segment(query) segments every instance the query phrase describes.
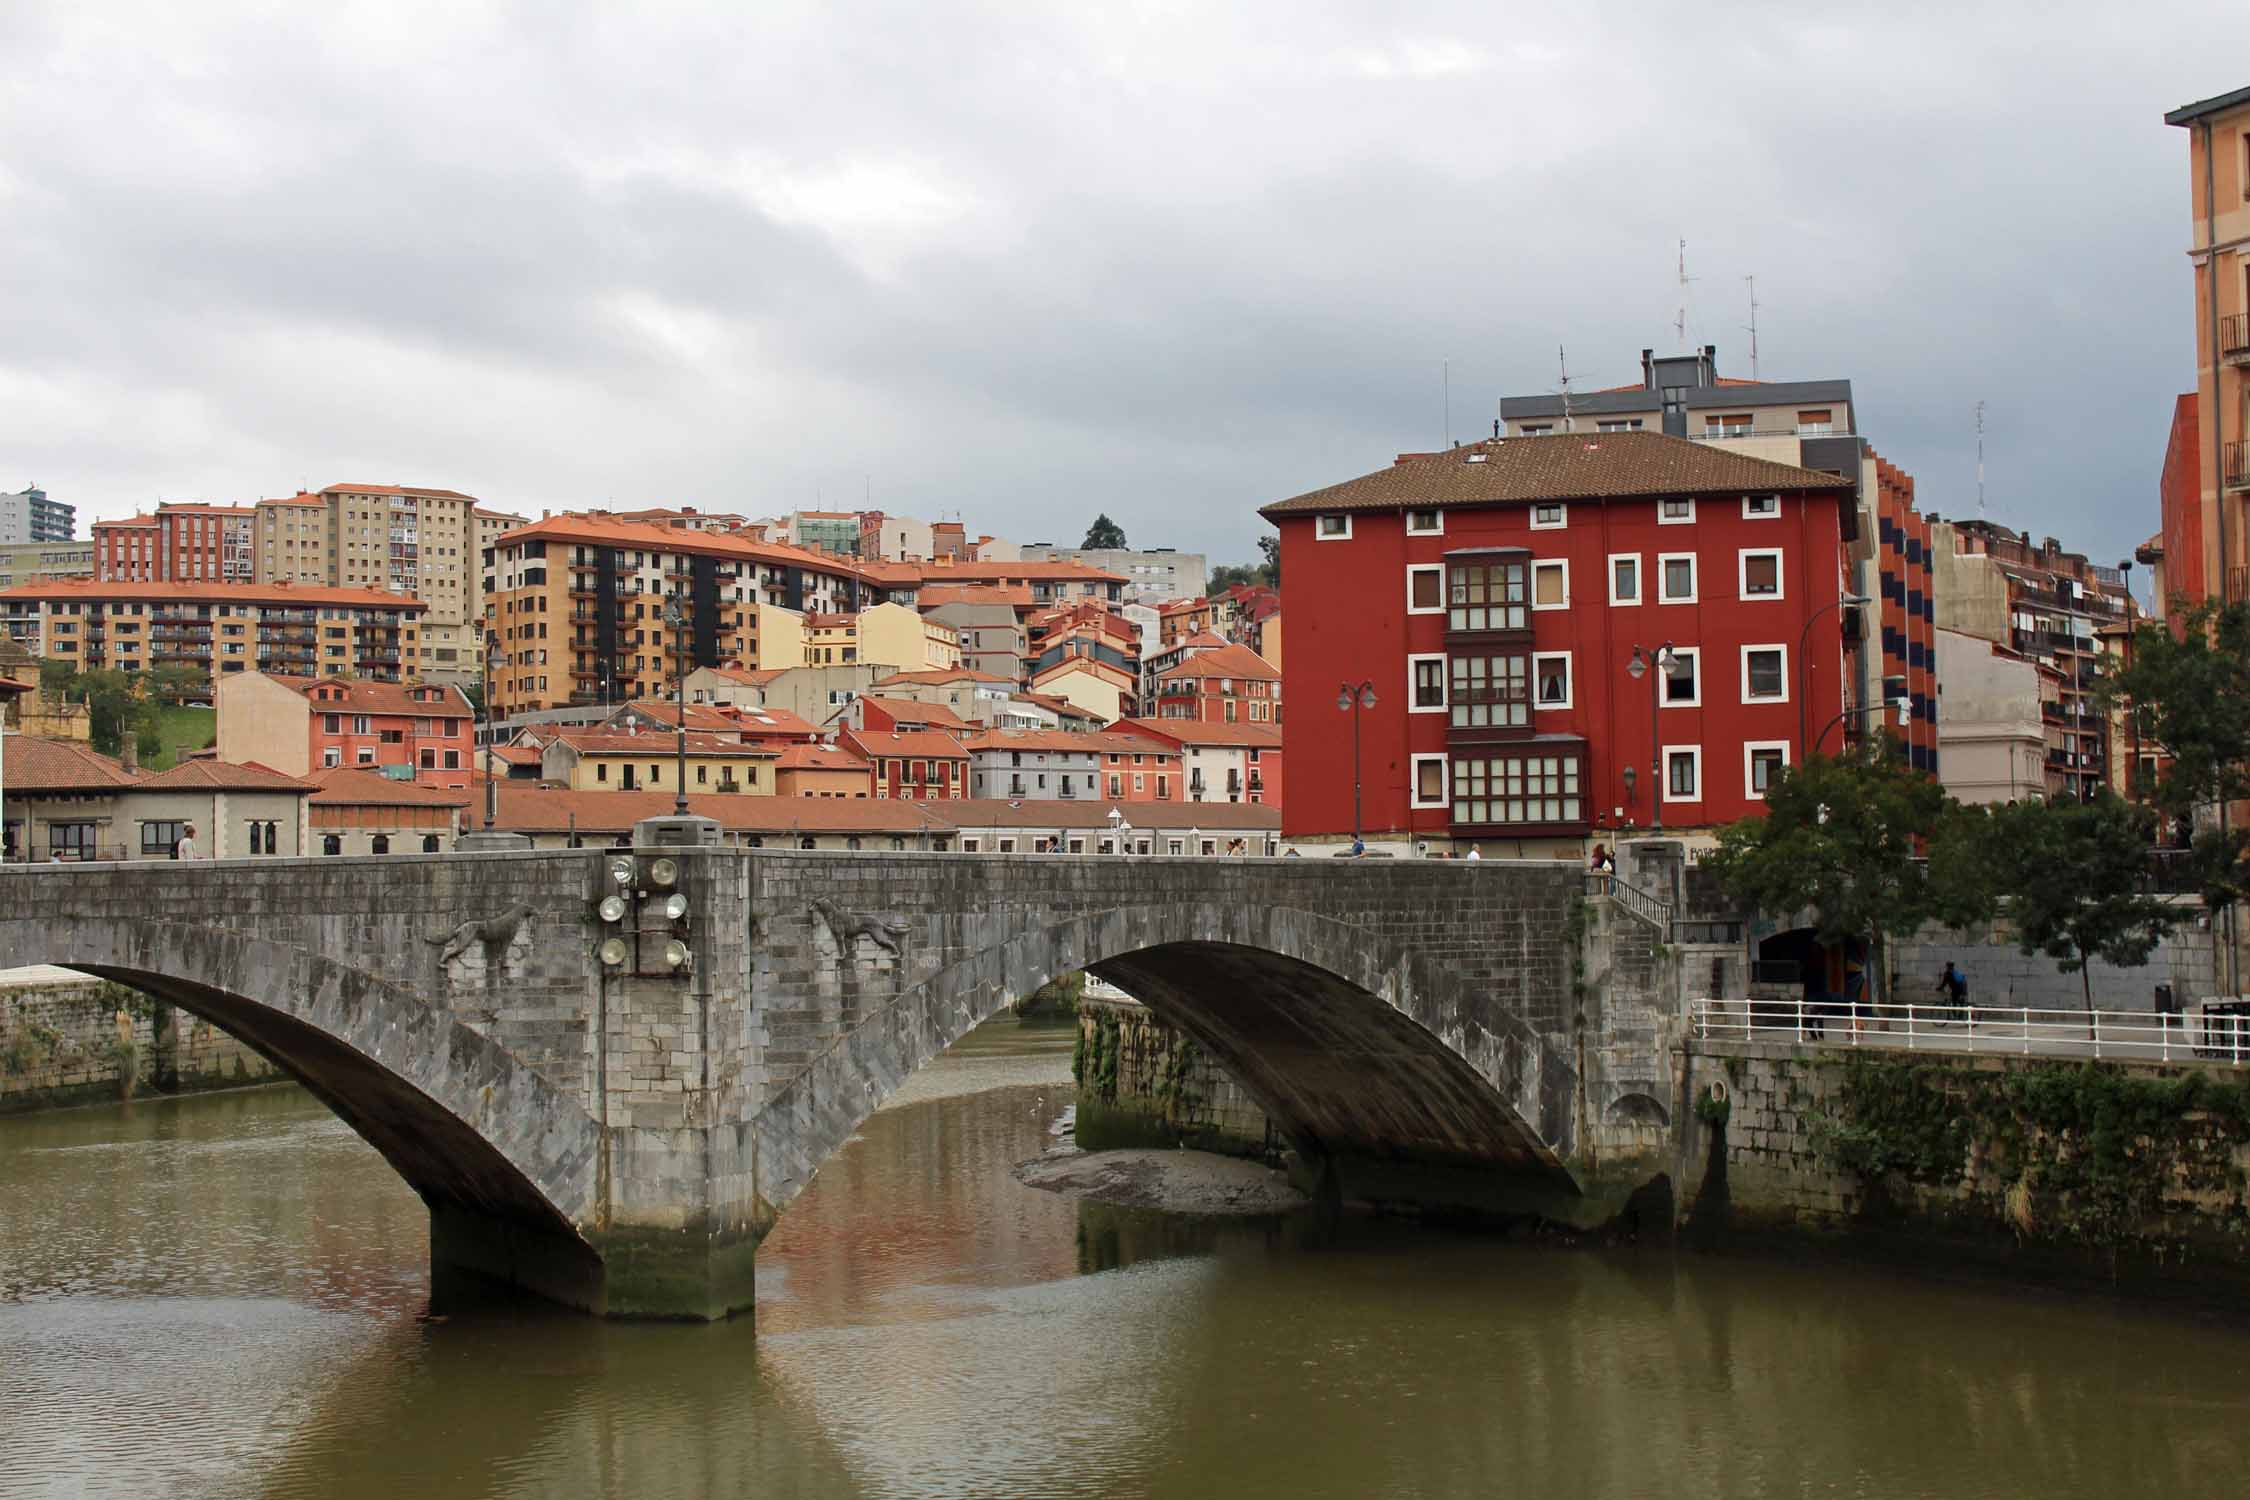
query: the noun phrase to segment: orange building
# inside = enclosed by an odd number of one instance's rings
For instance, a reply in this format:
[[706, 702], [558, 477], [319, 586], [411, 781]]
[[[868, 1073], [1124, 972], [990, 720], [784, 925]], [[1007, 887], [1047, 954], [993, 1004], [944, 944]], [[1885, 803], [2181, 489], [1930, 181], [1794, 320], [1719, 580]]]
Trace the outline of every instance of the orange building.
[[384, 681], [416, 680], [421, 675], [420, 622], [427, 606], [417, 599], [375, 590], [218, 583], [124, 582], [72, 578], [0, 590], [0, 623], [20, 645], [83, 670], [114, 668], [130, 672], [163, 665], [183, 665], [207, 672], [215, 679], [252, 670], [299, 676], [353, 676]]
[[[2185, 105], [2164, 115], [2165, 122], [2188, 131], [2198, 415], [2193, 434], [2198, 478], [2193, 505], [2165, 490], [2165, 555], [2168, 583], [2174, 592], [2200, 598], [2217, 594], [2230, 601], [2250, 598], [2250, 524], [2246, 524], [2245, 501], [2250, 499], [2250, 86]], [[2191, 577], [2201, 586], [2192, 593], [2186, 582]]]

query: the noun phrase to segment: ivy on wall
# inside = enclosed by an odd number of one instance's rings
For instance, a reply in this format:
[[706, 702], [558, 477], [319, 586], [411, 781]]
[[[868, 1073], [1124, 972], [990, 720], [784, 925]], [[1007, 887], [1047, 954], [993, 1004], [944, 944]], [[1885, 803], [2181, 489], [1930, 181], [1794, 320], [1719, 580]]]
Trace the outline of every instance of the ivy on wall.
[[1808, 1133], [1822, 1163], [1875, 1187], [1895, 1178], [1923, 1186], [2003, 1194], [2020, 1230], [2050, 1230], [2089, 1244], [2113, 1247], [2162, 1237], [2167, 1208], [2191, 1198], [2212, 1219], [2212, 1199], [2223, 1202], [2217, 1219], [2250, 1233], [2242, 1155], [2250, 1143], [2250, 1084], [2191, 1069], [2171, 1078], [2140, 1076], [2100, 1063], [2033, 1064], [2003, 1073], [1942, 1062], [1862, 1054], [1835, 1064], [1825, 1108], [1815, 1107]]

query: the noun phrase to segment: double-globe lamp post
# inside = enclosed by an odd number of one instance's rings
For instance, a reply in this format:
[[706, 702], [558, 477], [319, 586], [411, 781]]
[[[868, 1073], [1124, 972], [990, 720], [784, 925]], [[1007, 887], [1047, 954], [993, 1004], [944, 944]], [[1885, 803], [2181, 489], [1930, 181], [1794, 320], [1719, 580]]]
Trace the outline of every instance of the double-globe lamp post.
[[676, 585], [665, 603], [664, 618], [672, 638], [676, 681], [676, 815], [685, 818], [689, 812], [687, 793], [687, 725], [685, 715], [685, 681], [687, 662], [686, 613], [680, 591]]
[[501, 663], [501, 644], [498, 634], [488, 631], [481, 659], [483, 670], [480, 698], [483, 718], [484, 762], [486, 790], [483, 830], [489, 834], [495, 829], [497, 792], [494, 774], [494, 751], [493, 746], [495, 717], [492, 699], [492, 682], [494, 671]]
[[1796, 664], [1796, 685], [1799, 716], [1799, 732], [1796, 759], [1801, 764], [1809, 758], [1812, 747], [1807, 741], [1807, 697], [1805, 687], [1806, 658], [1811, 628], [1825, 613], [1840, 607], [1858, 607], [1872, 602], [1868, 596], [1847, 593], [1816, 610], [1809, 616], [1801, 632]]
[[[1637, 681], [1647, 676], [1651, 692], [1651, 754], [1649, 780], [1652, 831], [1661, 831], [1664, 776], [1660, 745], [1660, 718], [1663, 681], [1682, 677], [1688, 668], [1687, 659], [1678, 653], [1671, 642], [1652, 648], [1635, 645], [1627, 666], [1628, 674]], [[1631, 789], [1631, 769], [1628, 765], [1626, 773], [1629, 794]]]
[[1339, 711], [1352, 713], [1354, 810], [1354, 847], [1362, 845], [1362, 796], [1360, 742], [1360, 715], [1363, 710], [1373, 709], [1378, 702], [1371, 680], [1364, 680], [1355, 687], [1349, 683], [1341, 684], [1337, 701]]

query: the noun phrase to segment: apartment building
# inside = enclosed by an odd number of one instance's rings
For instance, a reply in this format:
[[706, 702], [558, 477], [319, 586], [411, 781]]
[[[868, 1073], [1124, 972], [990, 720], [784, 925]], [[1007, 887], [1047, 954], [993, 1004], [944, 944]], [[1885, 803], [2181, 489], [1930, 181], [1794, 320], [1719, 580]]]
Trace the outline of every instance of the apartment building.
[[944, 800], [968, 798], [969, 758], [959, 739], [936, 729], [893, 728], [841, 731], [838, 743], [870, 764], [873, 795], [878, 799]]
[[97, 578], [109, 581], [148, 581], [249, 583], [255, 581], [256, 507], [162, 502], [154, 512], [116, 520], [96, 521], [91, 527]]
[[2121, 569], [2091, 563], [2081, 554], [2065, 552], [2051, 536], [2038, 544], [2005, 527], [1981, 521], [1937, 522], [1931, 524], [1937, 627], [2001, 647], [2050, 673], [2050, 686], [2022, 708], [2022, 714], [2037, 712], [2044, 722], [2050, 795], [2086, 798], [2112, 783], [2110, 760], [2111, 723], [2096, 699], [2108, 665], [2105, 629], [2132, 622], [2137, 616]]
[[919, 589], [916, 607], [930, 618], [956, 631], [963, 667], [1006, 681], [1021, 682], [1029, 646], [1028, 620], [1034, 609], [1029, 587], [946, 585]]
[[420, 620], [426, 608], [421, 601], [378, 590], [315, 588], [291, 584], [137, 583], [78, 579], [23, 585], [0, 592], [0, 619], [11, 637], [41, 655], [64, 661], [81, 670], [115, 668], [130, 672], [173, 663], [207, 671], [215, 679], [250, 671], [306, 676], [360, 677], [381, 681], [414, 680], [421, 675]]
[[73, 505], [52, 500], [44, 490], [34, 485], [17, 492], [0, 493], [0, 544], [72, 541], [75, 536], [75, 509]]
[[95, 574], [94, 549], [92, 542], [29, 542], [0, 544], [0, 589], [53, 579], [90, 578]]
[[[1665, 357], [1643, 348], [1639, 382], [1592, 391], [1504, 398], [1501, 404], [1503, 435], [1658, 432], [1724, 448], [1732, 453], [1843, 477], [1854, 482], [1850, 565], [1838, 593], [1867, 598], [1867, 606], [1838, 605], [1849, 656], [1849, 713], [1813, 748], [1831, 753], [1882, 721], [1910, 764], [1934, 774], [1938, 768], [1936, 666], [1926, 521], [1913, 510], [1914, 480], [1883, 459], [1860, 432], [1850, 380], [1764, 381], [1720, 375], [1715, 344], [1688, 353]], [[1903, 724], [1886, 710], [1886, 699], [1902, 687], [1909, 704]]]
[[[655, 696], [678, 668], [740, 666], [762, 661], [759, 603], [806, 615], [856, 612], [866, 591], [856, 566], [833, 557], [727, 534], [626, 522], [603, 516], [563, 515], [500, 533], [484, 550], [485, 627], [496, 636], [501, 659], [493, 678], [493, 711], [500, 716]], [[686, 616], [678, 633], [667, 623], [666, 605], [676, 595]]]
[[846, 665], [865, 661], [901, 671], [948, 671], [961, 667], [962, 655], [959, 632], [942, 621], [897, 603], [882, 603], [846, 614], [808, 615], [805, 619], [805, 664], [819, 666]]
[[2196, 351], [2196, 410], [2185, 434], [2177, 411], [2172, 434], [2176, 446], [2184, 435], [2195, 470], [2194, 484], [2164, 488], [2164, 553], [2170, 587], [2192, 599], [2222, 597], [2230, 602], [2250, 597], [2250, 382], [2250, 86], [2182, 106], [2164, 115], [2165, 123], [2187, 130]]
[[1195, 719], [1207, 722], [1280, 723], [1282, 718], [1282, 674], [1249, 648], [1227, 642], [1214, 648], [1192, 651], [1155, 678], [1153, 713], [1162, 720]]
[[1120, 574], [1078, 562], [980, 559], [928, 563], [919, 567], [921, 587], [972, 586], [1027, 590], [1034, 606], [1083, 599], [1121, 602], [1126, 579]]
[[[1285, 595], [1354, 600], [1354, 608], [1301, 611], [1283, 672], [1294, 784], [1284, 824], [1295, 835], [1348, 837], [1354, 828], [1355, 743], [1360, 827], [1456, 847], [1475, 845], [1573, 854], [1606, 829], [1706, 827], [1738, 819], [1761, 805], [1767, 780], [1843, 717], [1845, 650], [1837, 606], [1858, 524], [1853, 480], [1647, 430], [1510, 437], [1402, 459], [1387, 469], [1264, 507], [1279, 530]], [[1156, 718], [1134, 722], [1146, 733], [1265, 729]]]
[[971, 762], [971, 797], [1010, 800], [1092, 799], [1099, 796], [1103, 749], [1094, 736], [1057, 730], [994, 730], [974, 734], [963, 743]]
[[1024, 544], [1020, 549], [1022, 561], [1073, 561], [1124, 577], [1121, 597], [1126, 600], [1152, 603], [1203, 593], [1208, 580], [1206, 556], [1169, 548], [1123, 549], [1068, 547], [1045, 543]]
[[1105, 797], [1113, 803], [1168, 802], [1179, 800], [1181, 747], [1172, 741], [1136, 733], [1127, 726], [1113, 724], [1093, 735], [1102, 752]]
[[[919, 562], [937, 557], [936, 532], [932, 524], [909, 517], [888, 514], [879, 510], [867, 510], [858, 514], [859, 532], [856, 554], [863, 560]], [[958, 538], [961, 529], [956, 524], [952, 534]]]
[[474, 708], [459, 688], [448, 684], [375, 682], [344, 678], [308, 678], [249, 671], [220, 677], [215, 684], [218, 759], [231, 763], [258, 763], [299, 778], [321, 769], [347, 768], [440, 790], [463, 790], [470, 785], [473, 756]]
[[1283, 806], [1283, 731], [1274, 725], [1183, 720], [1127, 719], [1115, 729], [1170, 745], [1179, 759], [1181, 799], [1191, 803], [1247, 803]]

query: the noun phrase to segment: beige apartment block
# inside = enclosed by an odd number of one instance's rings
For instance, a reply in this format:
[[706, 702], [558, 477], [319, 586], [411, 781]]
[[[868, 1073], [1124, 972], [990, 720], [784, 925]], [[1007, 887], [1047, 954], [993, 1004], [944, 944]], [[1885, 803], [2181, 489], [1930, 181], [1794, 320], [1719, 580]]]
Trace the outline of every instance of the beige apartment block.
[[2199, 554], [2166, 559], [2179, 580], [2201, 584], [2200, 593], [2233, 601], [2250, 597], [2250, 429], [2250, 87], [2187, 104], [2164, 115], [2165, 121], [2188, 132], [2191, 226], [2188, 253], [2193, 270], [2198, 421], [2197, 500], [2184, 515], [2166, 515], [2166, 548]]

